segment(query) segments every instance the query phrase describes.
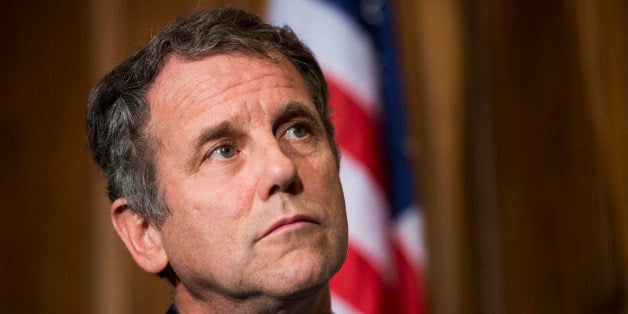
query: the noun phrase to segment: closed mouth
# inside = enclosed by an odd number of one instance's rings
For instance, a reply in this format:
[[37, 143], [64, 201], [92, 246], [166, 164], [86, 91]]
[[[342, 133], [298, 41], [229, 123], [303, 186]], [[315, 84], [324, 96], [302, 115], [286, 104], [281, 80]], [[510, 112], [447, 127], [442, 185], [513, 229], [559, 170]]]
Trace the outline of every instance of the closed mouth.
[[309, 223], [320, 224], [316, 220], [308, 216], [304, 215], [297, 215], [289, 217], [283, 218], [274, 223], [263, 235], [260, 239], [265, 237], [278, 230], [290, 225], [304, 222]]

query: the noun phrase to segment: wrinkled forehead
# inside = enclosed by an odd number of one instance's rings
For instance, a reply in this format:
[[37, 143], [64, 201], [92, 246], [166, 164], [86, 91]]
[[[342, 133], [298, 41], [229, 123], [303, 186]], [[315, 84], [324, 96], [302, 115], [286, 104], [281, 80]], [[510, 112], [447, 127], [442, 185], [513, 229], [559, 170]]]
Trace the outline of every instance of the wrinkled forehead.
[[196, 124], [213, 124], [235, 119], [248, 122], [252, 117], [265, 116], [273, 112], [274, 105], [291, 101], [307, 104], [315, 110], [310, 94], [302, 78], [294, 66], [285, 58], [274, 59], [257, 57], [241, 54], [223, 54], [191, 59], [174, 55], [165, 60], [162, 70], [148, 91], [147, 98], [150, 109], [150, 116], [145, 131], [151, 134], [163, 144], [163, 139], [172, 137], [175, 133], [179, 136], [193, 135]]
[[152, 110], [156, 104], [162, 103], [174, 104], [181, 103], [184, 98], [189, 98], [202, 89], [206, 97], [210, 97], [223, 94], [231, 88], [243, 82], [261, 81], [265, 77], [283, 77], [299, 87], [305, 86], [304, 80], [294, 66], [282, 55], [278, 53], [272, 53], [267, 56], [245, 54], [237, 52], [226, 54], [215, 54], [197, 58], [187, 58], [173, 53], [164, 58], [161, 70], [147, 92], [147, 98]]

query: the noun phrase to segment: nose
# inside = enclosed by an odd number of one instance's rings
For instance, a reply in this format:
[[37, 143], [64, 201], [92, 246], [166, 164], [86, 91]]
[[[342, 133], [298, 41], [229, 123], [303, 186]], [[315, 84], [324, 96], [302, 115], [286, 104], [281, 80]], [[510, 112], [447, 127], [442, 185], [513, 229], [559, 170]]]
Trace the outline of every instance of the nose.
[[294, 161], [281, 148], [278, 143], [274, 142], [273, 144], [268, 145], [264, 149], [263, 153], [264, 157], [262, 160], [262, 169], [258, 185], [258, 194], [261, 199], [265, 201], [269, 199], [274, 194], [283, 192], [285, 193], [296, 194], [300, 193], [303, 188], [301, 179], [299, 176], [297, 167]]

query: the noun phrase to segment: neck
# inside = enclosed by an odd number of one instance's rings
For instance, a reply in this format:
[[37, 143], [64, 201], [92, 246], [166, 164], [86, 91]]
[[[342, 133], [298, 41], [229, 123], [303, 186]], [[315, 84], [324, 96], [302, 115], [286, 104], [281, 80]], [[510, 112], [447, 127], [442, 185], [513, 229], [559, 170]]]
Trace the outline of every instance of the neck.
[[213, 295], [205, 299], [200, 299], [189, 293], [183, 284], [179, 283], [175, 288], [175, 304], [180, 314], [195, 313], [259, 313], [264, 312], [271, 313], [331, 313], [331, 300], [328, 284], [318, 291], [310, 295], [295, 299], [280, 299], [272, 297], [264, 296], [236, 299], [217, 295]]

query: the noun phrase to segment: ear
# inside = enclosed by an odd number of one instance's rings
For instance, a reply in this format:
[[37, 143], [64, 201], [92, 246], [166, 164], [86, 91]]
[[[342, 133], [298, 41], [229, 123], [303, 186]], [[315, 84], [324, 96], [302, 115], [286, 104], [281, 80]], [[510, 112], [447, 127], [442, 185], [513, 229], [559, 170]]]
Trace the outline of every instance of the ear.
[[165, 269], [168, 264], [168, 259], [163, 247], [159, 231], [145, 219], [133, 211], [128, 204], [127, 199], [121, 198], [113, 202], [111, 208], [111, 215], [113, 226], [136, 262], [141, 268], [150, 273], [157, 273]]

